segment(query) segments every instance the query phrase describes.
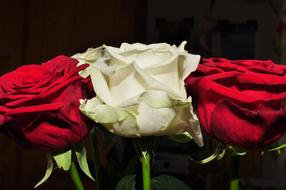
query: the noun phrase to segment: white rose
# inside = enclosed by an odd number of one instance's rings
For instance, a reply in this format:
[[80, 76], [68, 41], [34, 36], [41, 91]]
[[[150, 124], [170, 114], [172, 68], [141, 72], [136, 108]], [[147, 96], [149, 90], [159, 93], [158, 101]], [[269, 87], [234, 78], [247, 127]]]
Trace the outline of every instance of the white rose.
[[190, 73], [196, 69], [200, 59], [200, 55], [193, 55], [184, 50], [185, 41], [179, 47], [173, 46], [163, 43], [147, 45], [138, 43], [132, 44], [123, 43], [120, 48], [117, 48], [104, 45], [95, 49], [88, 49], [84, 54], [76, 54], [73, 57], [79, 60], [79, 64], [88, 63], [90, 66], [79, 74], [85, 77], [90, 75], [94, 89], [97, 96], [89, 100], [81, 100], [80, 110], [91, 119], [101, 124], [111, 132], [118, 135], [128, 137], [154, 136], [167, 135], [175, 135], [187, 132], [191, 135], [199, 146], [203, 145], [202, 136], [198, 120], [193, 111], [191, 101], [191, 97], [187, 97], [186, 91], [184, 85], [184, 80]]

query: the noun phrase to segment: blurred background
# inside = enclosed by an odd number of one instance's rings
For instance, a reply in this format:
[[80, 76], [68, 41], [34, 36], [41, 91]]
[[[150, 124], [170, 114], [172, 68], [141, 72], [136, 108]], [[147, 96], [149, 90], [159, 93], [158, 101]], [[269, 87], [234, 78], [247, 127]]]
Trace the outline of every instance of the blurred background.
[[[231, 59], [270, 59], [280, 64], [286, 63], [286, 1], [280, 0], [181, 0], [174, 1], [158, 0], [107, 0], [103, 1], [85, 0], [30, 0], [8, 1], [0, 0], [0, 74], [4, 74], [24, 64], [39, 64], [61, 54], [70, 56], [79, 52], [83, 52], [90, 47], [97, 47], [104, 43], [113, 46], [118, 46], [123, 42], [140, 42], [145, 43], [166, 42], [178, 45], [184, 40], [188, 41], [187, 50], [192, 53], [199, 54], [205, 57], [225, 57]], [[191, 145], [178, 151], [178, 147], [167, 144], [162, 144], [154, 164], [154, 175], [162, 173], [168, 174], [168, 170], [173, 175], [178, 176], [195, 189], [228, 189], [227, 181], [229, 177], [230, 162], [227, 158], [215, 163], [202, 166], [191, 163], [187, 155], [197, 150]], [[24, 150], [12, 140], [0, 133], [0, 190], [30, 190], [43, 177], [45, 170], [46, 158], [44, 153], [32, 150]], [[241, 158], [240, 173], [241, 177], [241, 189], [264, 189], [286, 189], [286, 156], [285, 152], [279, 155], [266, 153], [261, 157], [261, 153], [253, 151]], [[68, 175], [56, 170], [48, 182], [39, 187], [38, 190], [53, 189], [73, 189]], [[83, 179], [87, 189], [95, 189], [94, 182]]]

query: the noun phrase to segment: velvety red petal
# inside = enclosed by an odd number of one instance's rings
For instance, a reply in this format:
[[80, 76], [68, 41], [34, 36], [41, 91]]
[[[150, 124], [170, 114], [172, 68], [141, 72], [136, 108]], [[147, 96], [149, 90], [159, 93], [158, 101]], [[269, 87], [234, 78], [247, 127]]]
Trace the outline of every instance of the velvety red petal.
[[185, 81], [188, 94], [192, 96], [197, 106], [197, 112], [202, 126], [208, 134], [223, 142], [238, 146], [249, 148], [257, 148], [273, 142], [282, 137], [286, 132], [286, 114], [285, 110], [286, 86], [286, 66], [274, 64], [271, 60], [239, 60], [233, 61], [222, 58], [210, 58], [208, 59], [203, 59], [197, 70], [188, 77]]
[[63, 56], [59, 56], [41, 65], [31, 65], [23, 66], [5, 75], [0, 78], [0, 125], [7, 124], [1, 128], [26, 147], [35, 148], [46, 151], [55, 151], [69, 147], [81, 141], [89, 132], [89, 120], [79, 111], [79, 100], [87, 98], [89, 95], [95, 93], [92, 91], [90, 78], [81, 78], [78, 73], [80, 70], [85, 69], [87, 65], [76, 66], [78, 62], [74, 59]]

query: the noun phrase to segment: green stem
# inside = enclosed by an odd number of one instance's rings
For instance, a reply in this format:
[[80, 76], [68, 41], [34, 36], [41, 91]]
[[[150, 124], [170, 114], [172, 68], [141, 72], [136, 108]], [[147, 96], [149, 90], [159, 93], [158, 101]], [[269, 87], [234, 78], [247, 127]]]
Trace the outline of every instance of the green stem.
[[150, 176], [150, 155], [149, 151], [145, 151], [147, 152], [142, 153], [140, 159], [142, 168], [143, 184], [143, 190], [149, 190], [151, 189]]
[[230, 186], [230, 190], [238, 190], [239, 188], [239, 170], [240, 160], [239, 156], [233, 156], [232, 159], [232, 172]]
[[95, 170], [96, 184], [96, 190], [102, 190], [102, 183], [100, 163], [99, 152], [97, 140], [97, 132], [98, 130], [96, 126], [91, 133], [92, 137], [93, 151], [94, 155], [93, 158]]
[[71, 166], [69, 172], [73, 182], [76, 189], [77, 190], [84, 190], [84, 188], [79, 175], [75, 164], [72, 161]]

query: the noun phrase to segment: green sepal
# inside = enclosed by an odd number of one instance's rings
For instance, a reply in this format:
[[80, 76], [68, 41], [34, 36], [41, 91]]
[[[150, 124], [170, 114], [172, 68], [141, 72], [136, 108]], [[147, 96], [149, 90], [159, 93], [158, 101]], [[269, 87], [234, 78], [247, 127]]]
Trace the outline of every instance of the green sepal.
[[247, 153], [245, 151], [241, 150], [239, 150], [239, 149], [229, 145], [227, 148], [228, 151], [231, 156], [243, 156]]
[[223, 148], [221, 152], [216, 158], [216, 160], [220, 160], [224, 157], [226, 150], [224, 149]]
[[58, 153], [54, 153], [53, 156], [54, 160], [56, 161], [57, 165], [59, 168], [65, 170], [63, 171], [68, 171], [70, 169], [71, 165], [72, 154], [72, 150], [67, 150], [69, 151]]
[[94, 181], [96, 180], [92, 177], [92, 176], [90, 172], [87, 160], [87, 156], [85, 147], [84, 146], [80, 146], [75, 149], [75, 153], [77, 158], [77, 160], [81, 169], [88, 177]]
[[176, 142], [181, 143], [186, 143], [192, 140], [193, 139], [190, 133], [186, 132], [184, 132], [184, 133], [176, 135], [174, 135], [170, 136], [171, 139]]
[[147, 161], [146, 157], [147, 158], [148, 151], [147, 150], [143, 150], [141, 151], [142, 157], [140, 155], [140, 159], [142, 162], [142, 158], [145, 163], [146, 166], [147, 164], [146, 159]]
[[52, 155], [48, 153], [47, 156], [47, 166], [45, 176], [33, 187], [36, 188], [42, 184], [51, 176], [53, 169], [53, 159]]
[[206, 164], [218, 158], [218, 157], [223, 151], [223, 150], [220, 145], [215, 149], [215, 152], [213, 154], [206, 158], [202, 160], [195, 160], [191, 157], [189, 157], [190, 160], [198, 164]]
[[190, 159], [190, 160], [198, 164], [205, 164], [210, 162], [214, 160], [221, 160], [227, 152], [230, 156], [243, 156], [247, 153], [245, 151], [241, 150], [230, 145], [228, 145], [218, 144], [218, 145], [213, 154], [210, 156], [204, 159], [199, 161], [198, 160], [194, 160], [191, 156]]
[[[146, 161], [146, 157], [150, 148], [149, 142], [143, 141], [145, 140], [139, 140], [135, 139], [134, 138], [133, 143], [135, 150], [139, 156], [141, 161], [142, 161], [142, 158], [145, 163]], [[145, 165], [147, 164], [146, 162]]]
[[284, 144], [283, 144], [273, 148], [266, 150], [271, 152], [274, 151], [278, 151], [282, 149], [286, 148], [286, 143]]

